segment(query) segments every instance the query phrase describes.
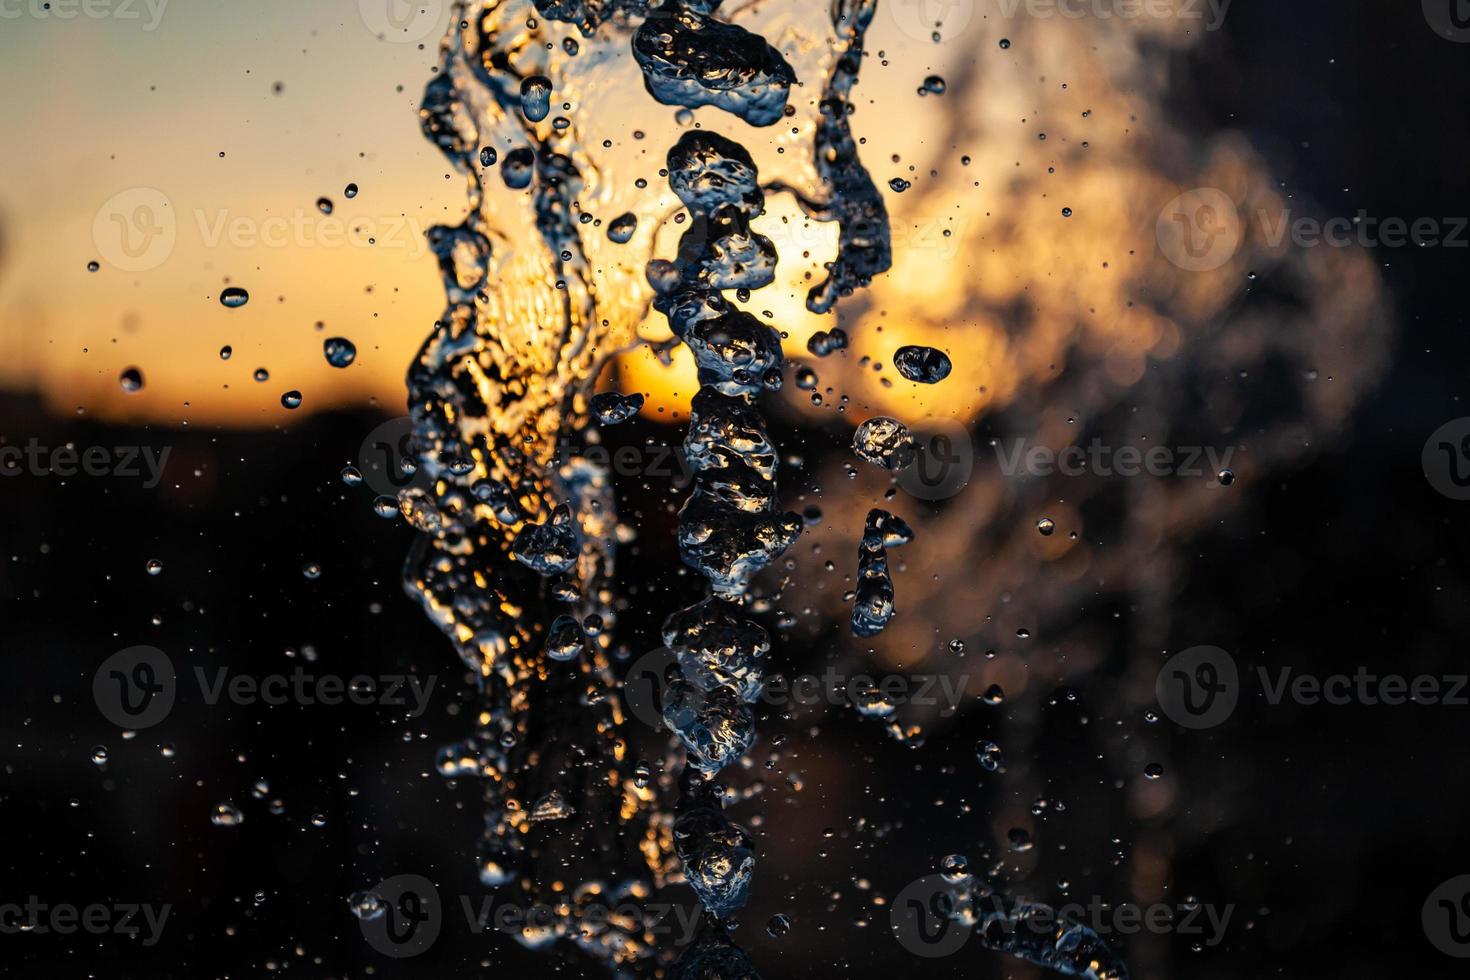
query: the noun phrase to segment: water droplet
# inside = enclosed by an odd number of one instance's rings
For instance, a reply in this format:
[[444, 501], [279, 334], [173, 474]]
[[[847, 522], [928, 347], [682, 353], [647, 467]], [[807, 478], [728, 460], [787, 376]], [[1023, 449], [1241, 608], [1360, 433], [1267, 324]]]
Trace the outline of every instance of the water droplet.
[[353, 199], [359, 194], [359, 186], [355, 183], [348, 183], [344, 190], [344, 196], [349, 199]]
[[220, 347], [219, 356], [221, 360], [229, 360], [233, 353], [232, 347], [228, 345]]
[[1008, 841], [1011, 851], [1018, 853], [1024, 853], [1033, 849], [1034, 843], [1029, 832], [1022, 828], [1011, 828], [1007, 834]]
[[119, 378], [120, 385], [125, 392], [134, 393], [141, 390], [144, 386], [144, 380], [141, 370], [136, 367], [129, 367], [122, 371]]
[[527, 119], [533, 122], [539, 122], [549, 114], [552, 86], [551, 80], [542, 75], [533, 75], [524, 79], [521, 84], [521, 109]]
[[242, 307], [249, 301], [249, 294], [245, 289], [238, 287], [228, 287], [221, 292], [220, 297], [221, 304], [228, 308], [234, 309]]
[[1003, 771], [1004, 761], [1001, 748], [997, 743], [987, 740], [978, 741], [975, 749], [977, 758], [983, 768], [991, 772]]
[[919, 91], [921, 95], [926, 94], [942, 95], [946, 90], [946, 82], [941, 76], [935, 75], [931, 75], [925, 78]]
[[99, 766], [105, 765], [109, 759], [110, 755], [107, 747], [99, 744], [93, 747], [91, 753], [91, 759], [93, 763]]
[[925, 384], [935, 384], [945, 379], [951, 373], [952, 365], [950, 358], [941, 351], [932, 347], [913, 345], [905, 345], [896, 351], [893, 358], [893, 365], [903, 377], [913, 382]]
[[1226, 468], [1220, 470], [1217, 474], [1217, 480], [1221, 486], [1230, 486], [1235, 480], [1235, 475], [1232, 470]]
[[289, 410], [293, 410], [299, 407], [302, 403], [302, 395], [300, 391], [296, 390], [291, 390], [282, 394], [281, 399], [281, 404]]
[[498, 153], [494, 148], [487, 146], [481, 149], [479, 157], [482, 166], [487, 168], [492, 166], [498, 161]]
[[380, 495], [373, 500], [373, 510], [380, 518], [389, 519], [395, 518], [399, 513], [399, 504], [396, 497], [389, 495]]
[[357, 352], [355, 345], [345, 337], [333, 337], [325, 340], [323, 344], [324, 356], [330, 365], [337, 368], [345, 368], [354, 362]]
[[334, 207], [333, 203], [328, 197], [319, 197], [316, 203], [318, 210], [325, 215], [332, 215]]
[[634, 235], [637, 225], [637, 216], [629, 211], [613, 219], [607, 227], [607, 237], [616, 244], [626, 244]]
[[145, 568], [148, 574], [152, 576], [158, 576], [163, 570], [163, 563], [157, 559], [150, 559], [145, 563]]
[[234, 827], [240, 825], [245, 819], [243, 814], [238, 808], [227, 802], [217, 804], [210, 819], [214, 825], [224, 827]]
[[863, 422], [855, 431], [852, 444], [854, 452], [863, 460], [893, 471], [904, 469], [913, 462], [916, 452], [910, 432], [904, 424], [890, 417], [878, 416]]
[[1150, 780], [1156, 780], [1162, 777], [1164, 773], [1163, 765], [1156, 763], [1151, 763], [1145, 766], [1144, 773], [1145, 777]]
[[368, 921], [376, 919], [382, 916], [387, 908], [387, 904], [382, 897], [371, 891], [359, 890], [349, 896], [348, 903], [353, 915], [360, 920]]
[[595, 395], [591, 400], [591, 408], [602, 425], [616, 425], [633, 418], [641, 409], [645, 400], [643, 394], [635, 393], [626, 395], [615, 392], [606, 392]]
[[341, 479], [345, 485], [355, 487], [361, 485], [363, 481], [363, 476], [360, 470], [352, 466], [346, 466], [341, 472]]
[[911, 187], [910, 182], [902, 178], [894, 177], [888, 182], [891, 189], [896, 193], [902, 193]]
[[314, 812], [310, 818], [310, 822], [313, 827], [319, 828], [324, 827], [327, 823], [327, 818], [325, 814], [321, 812]]
[[92, 260], [87, 263], [87, 271], [94, 273], [100, 270], [100, 265], [96, 260]]
[[999, 42], [999, 47], [1004, 50], [1004, 49], [1008, 49], [1012, 46], [1012, 42], [1007, 38], [1002, 38]]
[[789, 918], [785, 914], [777, 913], [769, 918], [766, 925], [766, 933], [772, 938], [777, 939], [782, 938], [790, 932], [791, 926]]
[[1042, 517], [1036, 523], [1036, 527], [1040, 534], [1044, 536], [1049, 536], [1054, 533], [1055, 527], [1054, 521], [1048, 517]]

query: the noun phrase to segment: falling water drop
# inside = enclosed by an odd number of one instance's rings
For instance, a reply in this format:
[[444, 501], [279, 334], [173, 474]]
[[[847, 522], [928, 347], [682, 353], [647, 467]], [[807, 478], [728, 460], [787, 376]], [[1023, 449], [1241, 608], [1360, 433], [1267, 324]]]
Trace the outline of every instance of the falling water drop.
[[220, 299], [221, 304], [228, 308], [235, 309], [242, 307], [249, 301], [249, 294], [245, 289], [238, 287], [228, 287], [221, 292]]

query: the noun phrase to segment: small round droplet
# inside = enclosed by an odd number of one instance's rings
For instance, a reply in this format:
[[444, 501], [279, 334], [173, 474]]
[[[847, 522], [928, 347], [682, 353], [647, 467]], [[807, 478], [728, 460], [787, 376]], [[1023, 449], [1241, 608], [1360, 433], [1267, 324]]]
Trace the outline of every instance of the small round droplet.
[[492, 166], [497, 162], [498, 154], [496, 150], [492, 147], [486, 146], [480, 150], [479, 158], [482, 166], [487, 168]]
[[223, 345], [219, 351], [219, 356], [221, 360], [229, 360], [234, 352], [230, 345]]
[[961, 854], [951, 854], [942, 859], [941, 866], [941, 873], [948, 882], [957, 883], [969, 876], [970, 872], [969, 862], [966, 856]]
[[767, 934], [772, 938], [780, 939], [789, 933], [791, 927], [789, 918], [785, 915], [779, 913], [774, 915], [767, 921], [766, 928]]
[[327, 824], [327, 818], [325, 814], [320, 812], [316, 812], [311, 815], [310, 820], [311, 825], [318, 828], [323, 827]]
[[346, 466], [341, 472], [341, 479], [345, 485], [355, 487], [361, 485], [363, 481], [363, 476], [360, 470], [352, 466]]
[[1004, 762], [1001, 748], [997, 743], [987, 740], [982, 740], [976, 744], [976, 756], [982, 767], [989, 772], [998, 772], [1003, 770]]
[[1004, 50], [1008, 49], [1012, 46], [1012, 42], [1007, 38], [1002, 38], [999, 42], [999, 47]]
[[228, 287], [220, 293], [220, 303], [227, 308], [236, 309], [242, 307], [249, 302], [249, 294], [245, 289], [238, 287]]
[[257, 382], [265, 382], [269, 380], [269, 373], [267, 369], [263, 367], [256, 369], [253, 373], [253, 379]]
[[346, 368], [354, 362], [357, 352], [355, 345], [348, 338], [338, 337], [333, 337], [325, 340], [323, 344], [324, 356], [330, 365], [337, 368]]
[[1070, 217], [1074, 214], [1072, 208], [1068, 207], [1063, 207], [1061, 212], [1063, 217]]
[[146, 572], [152, 576], [158, 576], [163, 570], [163, 562], [157, 559], [148, 559], [145, 565]]
[[513, 190], [520, 190], [529, 187], [534, 173], [535, 155], [529, 147], [521, 147], [512, 150], [507, 153], [500, 168], [502, 178], [507, 187]]
[[344, 190], [344, 196], [349, 199], [353, 199], [358, 195], [359, 191], [358, 185], [355, 183], [348, 183]]
[[545, 75], [533, 75], [524, 79], [521, 84], [521, 106], [523, 114], [532, 122], [539, 122], [549, 114], [552, 83]]
[[373, 500], [373, 510], [381, 519], [392, 519], [399, 515], [399, 504], [396, 497], [389, 495], [380, 495]]
[[1156, 780], [1162, 777], [1164, 773], [1163, 765], [1156, 763], [1151, 763], [1145, 766], [1144, 773], [1145, 777], [1150, 780]]
[[360, 920], [369, 921], [381, 917], [387, 908], [387, 904], [382, 897], [371, 891], [360, 890], [353, 893], [348, 900], [349, 906], [354, 916]]
[[936, 75], [931, 75], [925, 78], [920, 90], [920, 94], [927, 94], [942, 95], [946, 90], [946, 83], [943, 77]]
[[1004, 702], [1005, 694], [1003, 688], [997, 684], [991, 684], [981, 697], [985, 704], [991, 706], [999, 706]]
[[889, 187], [896, 193], [901, 193], [907, 190], [911, 186], [910, 182], [902, 178], [896, 177], [889, 180]]
[[282, 394], [281, 399], [281, 403], [287, 410], [293, 410], [299, 407], [302, 403], [302, 395], [300, 391], [296, 390], [291, 390]]
[[307, 562], [302, 569], [302, 573], [305, 578], [313, 581], [319, 579], [321, 575], [322, 569], [319, 563], [315, 562]]
[[629, 211], [613, 219], [609, 224], [607, 230], [607, 237], [616, 244], [626, 244], [634, 235], [637, 225], [637, 216]]
[[239, 809], [227, 802], [217, 804], [211, 817], [211, 821], [214, 825], [224, 827], [235, 827], [244, 822], [244, 815]]
[[1217, 480], [1221, 486], [1230, 486], [1235, 480], [1235, 475], [1232, 470], [1226, 468], [1220, 470], [1217, 474]]
[[1055, 532], [1055, 523], [1050, 517], [1042, 517], [1036, 523], [1036, 527], [1039, 533], [1044, 536], [1049, 536]]
[[93, 763], [99, 766], [105, 765], [110, 758], [110, 754], [107, 747], [99, 744], [93, 747], [91, 753], [91, 759]]
[[1022, 828], [1011, 828], [1007, 835], [1010, 848], [1013, 852], [1022, 853], [1029, 851], [1033, 848], [1034, 844], [1029, 832]]
[[95, 260], [87, 262], [87, 271], [94, 273], [100, 270], [100, 264]]
[[325, 215], [332, 215], [334, 207], [333, 203], [328, 197], [319, 197], [316, 203], [318, 210]]
[[144, 380], [141, 370], [136, 367], [129, 367], [122, 371], [119, 378], [120, 385], [125, 392], [134, 393], [141, 390], [144, 386]]

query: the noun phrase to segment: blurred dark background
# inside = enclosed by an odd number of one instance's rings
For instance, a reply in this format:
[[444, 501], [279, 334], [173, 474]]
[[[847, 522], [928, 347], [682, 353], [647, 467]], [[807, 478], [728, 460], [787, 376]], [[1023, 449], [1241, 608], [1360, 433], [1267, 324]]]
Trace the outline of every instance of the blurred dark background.
[[[125, 429], [45, 415], [34, 400], [7, 396], [0, 408], [7, 443], [172, 447], [164, 482], [152, 490], [126, 478], [15, 477], [0, 481], [6, 545], [0, 570], [6, 674], [0, 705], [3, 901], [172, 903], [163, 939], [152, 949], [118, 937], [0, 935], [0, 972], [15, 977], [498, 977], [512, 971], [592, 977], [597, 971], [574, 952], [529, 953], [503, 937], [473, 937], [453, 919], [431, 951], [413, 961], [387, 961], [363, 942], [346, 897], [394, 873], [426, 874], [446, 896], [480, 896], [471, 850], [481, 824], [478, 790], [435, 773], [435, 750], [467, 733], [468, 685], [454, 652], [398, 583], [412, 531], [372, 514], [368, 489], [345, 487], [337, 475], [384, 414], [321, 414], [279, 431]], [[1117, 946], [1139, 974], [1197, 978], [1451, 978], [1465, 970], [1426, 941], [1419, 910], [1436, 885], [1470, 871], [1470, 796], [1460, 770], [1470, 709], [1447, 707], [1269, 707], [1250, 696], [1224, 727], [1203, 733], [1106, 715], [1115, 676], [1104, 670], [1001, 708], [1036, 716], [1035, 759], [1047, 796], [1067, 803], [1039, 826], [1032, 882], [1070, 881], [1070, 894], [1127, 900], [1128, 867], [1144, 829], [1170, 835], [1175, 888], [1208, 904], [1236, 906], [1225, 943], [1195, 950], [1187, 936], [1136, 937]], [[1191, 577], [1174, 596], [1175, 650], [1205, 641], [1228, 649], [1242, 666], [1289, 664], [1301, 672], [1466, 673], [1468, 505], [1435, 493], [1419, 466], [1424, 439], [1466, 410], [1465, 248], [1377, 249], [1398, 315], [1398, 350], [1385, 383], [1358, 408], [1348, 438], [1297, 469], [1233, 491], [1253, 498], [1191, 544]], [[781, 760], [765, 772], [766, 740], [752, 753], [767, 789], [752, 808], [764, 857], [738, 938], [765, 977], [1036, 977], [1039, 971], [980, 949], [919, 964], [888, 933], [888, 908], [873, 901], [936, 869], [944, 854], [1002, 855], [1007, 814], [1025, 806], [975, 769], [974, 748], [994, 716], [969, 709], [915, 753], [847, 712], [762, 720], [762, 736], [784, 734]], [[1465, 212], [1466, 129], [1455, 96], [1470, 84], [1470, 47], [1435, 37], [1411, 5], [1235, 2], [1220, 34], [1182, 57], [1179, 114], [1249, 133], [1283, 183], [1333, 213], [1449, 217]], [[382, 707], [210, 706], [186, 690], [165, 723], [126, 739], [95, 710], [91, 675], [111, 652], [142, 642], [164, 648], [180, 667], [227, 665], [236, 671], [436, 674], [439, 686], [421, 719]], [[673, 491], [628, 478], [619, 487], [625, 512], [641, 511], [640, 542], [622, 569], [630, 589], [693, 595], [687, 579], [671, 583]], [[1102, 745], [1122, 732], [1169, 748], [1172, 806], [1147, 829], [1131, 820]], [[1128, 648], [1128, 614], [1102, 588], [1082, 612], [1118, 651]], [[812, 454], [844, 451], [836, 434], [783, 426], [773, 435]], [[637, 647], [672, 601], [628, 609], [624, 642]], [[777, 642], [789, 672], [821, 668], [816, 644]], [[675, 437], [672, 429], [632, 425], [615, 433], [628, 444]], [[221, 800], [244, 812], [237, 828], [210, 824]], [[772, 939], [763, 925], [777, 911], [791, 917], [791, 933]]]

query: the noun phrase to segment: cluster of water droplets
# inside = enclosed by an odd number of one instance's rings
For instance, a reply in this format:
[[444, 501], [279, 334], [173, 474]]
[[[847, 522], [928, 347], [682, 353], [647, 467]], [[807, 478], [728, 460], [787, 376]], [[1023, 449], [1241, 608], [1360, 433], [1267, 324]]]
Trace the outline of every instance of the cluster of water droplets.
[[676, 260], [654, 260], [649, 269], [657, 309], [668, 317], [674, 335], [694, 353], [701, 386], [692, 403], [685, 454], [694, 476], [694, 487], [679, 516], [678, 539], [682, 559], [707, 577], [713, 595], [668, 617], [662, 639], [676, 653], [682, 677], [673, 681], [665, 697], [664, 721], [682, 742], [688, 762], [675, 815], [674, 842], [686, 878], [711, 916], [722, 920], [744, 906], [756, 862], [751, 837], [723, 813], [723, 791], [712, 780], [725, 767], [739, 760], [755, 741], [754, 703], [761, 693], [769, 639], [764, 629], [744, 614], [750, 580], [794, 543], [803, 529], [800, 515], [781, 511], [777, 502], [777, 456], [755, 402], [760, 392], [780, 387], [782, 352], [777, 332], [721, 296], [721, 289], [756, 289], [770, 283], [777, 255], [770, 241], [750, 231], [750, 222], [762, 212], [764, 199], [753, 160], [739, 144], [710, 131], [687, 132], [668, 153], [669, 184], [691, 214]]

